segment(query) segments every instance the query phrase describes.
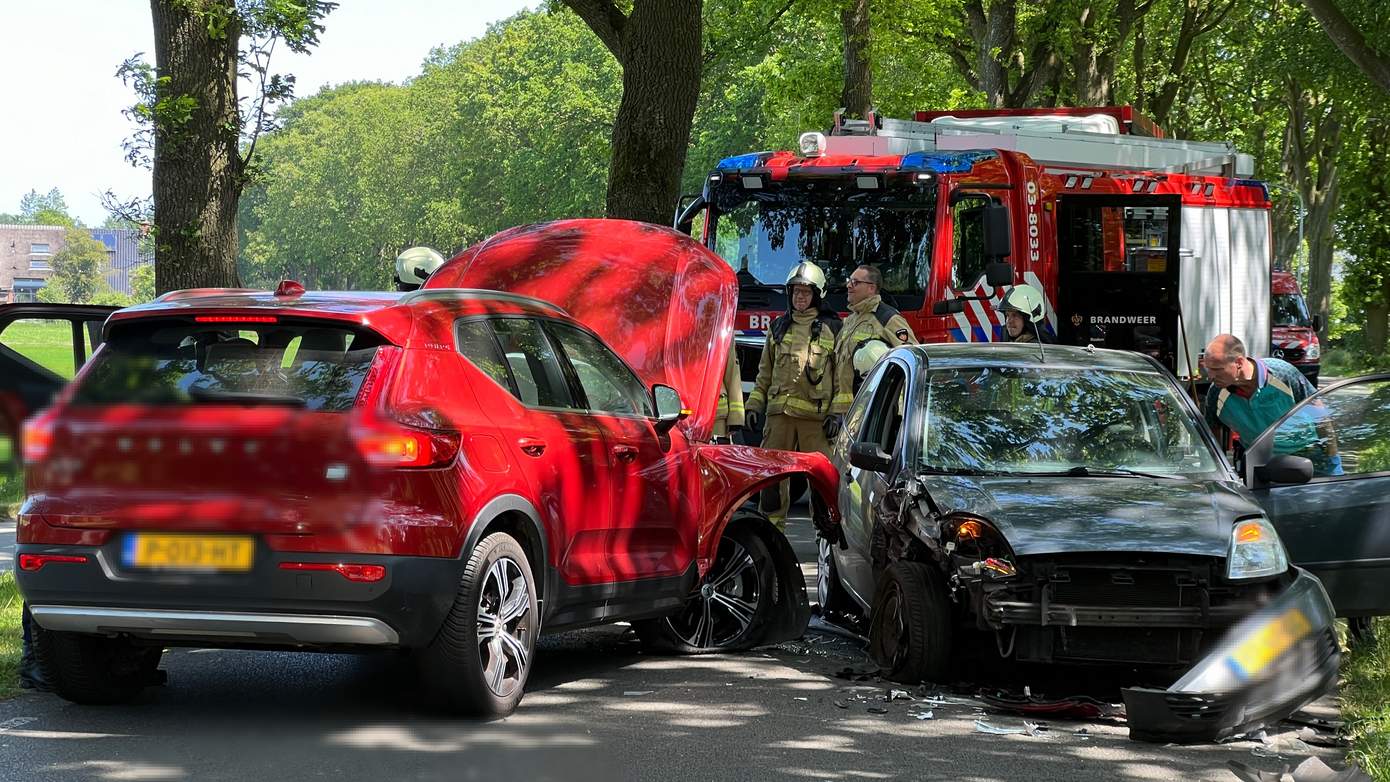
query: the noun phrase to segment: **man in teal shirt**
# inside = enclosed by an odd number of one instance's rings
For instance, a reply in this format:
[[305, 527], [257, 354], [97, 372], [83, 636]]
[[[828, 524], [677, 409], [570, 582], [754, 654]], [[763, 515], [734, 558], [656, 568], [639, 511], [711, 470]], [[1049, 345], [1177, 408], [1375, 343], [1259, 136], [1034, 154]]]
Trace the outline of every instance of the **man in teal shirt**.
[[[1296, 405], [1317, 392], [1301, 372], [1281, 359], [1257, 359], [1247, 356], [1242, 341], [1233, 335], [1223, 333], [1209, 343], [1202, 360], [1202, 366], [1211, 382], [1204, 405], [1205, 418], [1215, 433], [1223, 427], [1236, 433], [1244, 444], [1252, 442], [1283, 417]], [[1313, 419], [1325, 418], [1309, 407], [1307, 421], [1290, 420], [1276, 436], [1275, 452], [1300, 452], [1316, 444], [1326, 451], [1326, 443], [1321, 442]], [[1321, 454], [1319, 474], [1341, 474], [1340, 461], [1333, 445], [1331, 452]]]

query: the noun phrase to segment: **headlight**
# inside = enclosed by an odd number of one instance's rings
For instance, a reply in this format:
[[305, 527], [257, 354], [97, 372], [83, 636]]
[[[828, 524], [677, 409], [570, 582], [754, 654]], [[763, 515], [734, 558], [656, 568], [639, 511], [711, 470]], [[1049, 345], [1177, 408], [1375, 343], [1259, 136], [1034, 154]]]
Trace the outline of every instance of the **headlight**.
[[1288, 559], [1282, 543], [1272, 525], [1264, 518], [1253, 518], [1239, 521], [1234, 525], [1228, 555], [1228, 566], [1227, 579], [1241, 580], [1273, 576], [1285, 572], [1288, 568]]
[[1316, 359], [1320, 358], [1320, 347], [1317, 341], [1315, 340], [1305, 349], [1305, 359]]

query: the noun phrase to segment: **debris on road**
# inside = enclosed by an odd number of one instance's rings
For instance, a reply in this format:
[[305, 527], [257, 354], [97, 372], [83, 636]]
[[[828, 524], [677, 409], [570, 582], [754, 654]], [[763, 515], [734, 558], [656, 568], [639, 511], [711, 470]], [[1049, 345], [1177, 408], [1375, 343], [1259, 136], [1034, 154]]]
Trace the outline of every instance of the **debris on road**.
[[870, 707], [866, 710], [868, 713], [881, 715], [888, 714], [888, 710], [880, 707]]
[[975, 720], [975, 727], [976, 732], [994, 735], [1026, 735], [1036, 737], [1041, 735], [1045, 727], [1033, 722], [1024, 721], [1021, 727], [995, 725], [983, 720]]
[[905, 700], [910, 701], [914, 700], [912, 697], [907, 691], [899, 689], [891, 689], [884, 700], [889, 702], [899, 700]]
[[627, 697], [643, 696], [652, 694], [656, 691], [644, 690], [638, 690], [634, 691], [624, 691], [623, 695]]
[[909, 712], [909, 715], [918, 720], [929, 720], [934, 719], [934, 712], [930, 710], [923, 712]]
[[1022, 696], [1001, 691], [990, 694], [982, 693], [978, 698], [987, 705], [997, 710], [1018, 714], [1033, 715], [1045, 714], [1054, 718], [1086, 720], [1106, 719], [1124, 716], [1123, 706], [1103, 702], [1087, 696], [1074, 696], [1056, 699], [1048, 699], [1032, 695], [1028, 687]]
[[1295, 782], [1370, 782], [1371, 778], [1353, 765], [1341, 771], [1335, 771], [1318, 758], [1310, 757], [1304, 760], [1295, 768], [1285, 764], [1281, 771], [1274, 772], [1260, 771], [1238, 761], [1228, 761], [1228, 767], [1237, 778], [1243, 782], [1284, 782], [1288, 780]]

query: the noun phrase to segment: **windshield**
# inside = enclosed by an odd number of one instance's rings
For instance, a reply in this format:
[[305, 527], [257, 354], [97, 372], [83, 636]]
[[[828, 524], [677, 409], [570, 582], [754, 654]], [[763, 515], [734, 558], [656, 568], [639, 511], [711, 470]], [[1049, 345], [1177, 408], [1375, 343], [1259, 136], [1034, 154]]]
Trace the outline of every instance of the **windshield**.
[[1177, 476], [1206, 475], [1218, 471], [1219, 461], [1197, 430], [1198, 423], [1176, 396], [1170, 384], [1160, 374], [1090, 369], [989, 367], [933, 370], [926, 378], [926, 414], [920, 459], [922, 467], [946, 471], [975, 470], [1020, 474], [1138, 472]]
[[[754, 191], [723, 191], [718, 197], [718, 209], [714, 232], [714, 249], [736, 270], [743, 286], [753, 282], [781, 287], [792, 269], [805, 259], [820, 264], [832, 289], [841, 288], [851, 272], [860, 264], [875, 264], [883, 272], [883, 293], [920, 298], [926, 289], [930, 273], [936, 188], [925, 186], [874, 192], [850, 190], [848, 196], [835, 186], [833, 192], [814, 192], [809, 185]], [[817, 182], [823, 188], [833, 186]]]
[[1301, 294], [1273, 294], [1272, 299], [1272, 325], [1274, 326], [1310, 328], [1312, 323], [1304, 300]]
[[376, 335], [320, 325], [245, 324], [210, 326], [168, 321], [127, 326], [105, 344], [74, 393], [73, 405], [138, 404], [142, 405], [257, 404], [290, 406], [313, 411], [338, 412], [350, 410], [381, 341]]

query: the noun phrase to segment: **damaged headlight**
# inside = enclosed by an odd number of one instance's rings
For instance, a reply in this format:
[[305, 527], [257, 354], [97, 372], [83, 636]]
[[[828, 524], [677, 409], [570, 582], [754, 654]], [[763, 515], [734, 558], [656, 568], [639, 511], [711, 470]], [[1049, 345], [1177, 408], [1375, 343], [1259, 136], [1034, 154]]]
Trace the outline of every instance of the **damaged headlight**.
[[1231, 580], [1244, 580], [1278, 575], [1288, 570], [1288, 558], [1281, 541], [1270, 522], [1262, 518], [1250, 518], [1238, 521], [1233, 527], [1227, 560], [1228, 564], [1227, 578]]

